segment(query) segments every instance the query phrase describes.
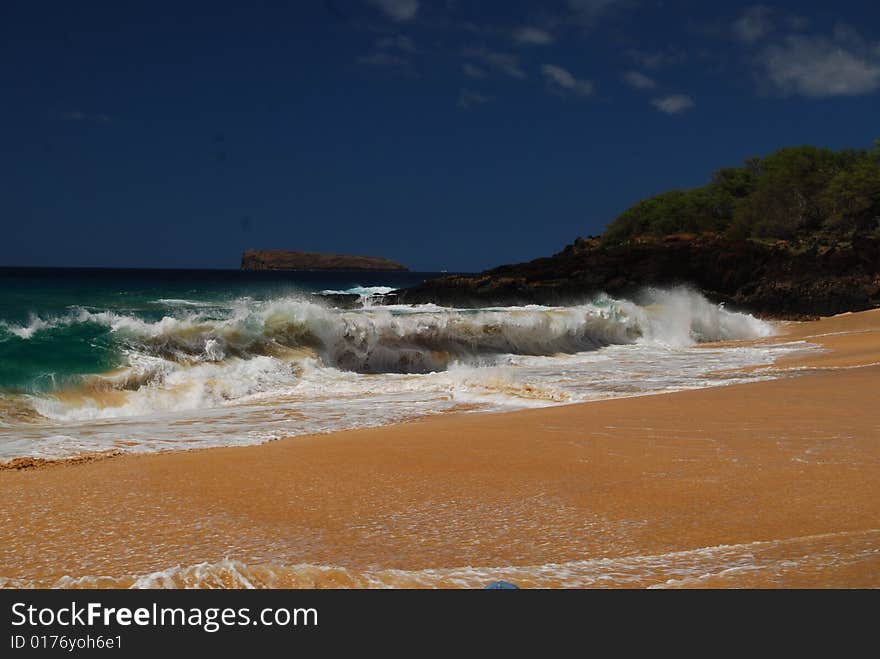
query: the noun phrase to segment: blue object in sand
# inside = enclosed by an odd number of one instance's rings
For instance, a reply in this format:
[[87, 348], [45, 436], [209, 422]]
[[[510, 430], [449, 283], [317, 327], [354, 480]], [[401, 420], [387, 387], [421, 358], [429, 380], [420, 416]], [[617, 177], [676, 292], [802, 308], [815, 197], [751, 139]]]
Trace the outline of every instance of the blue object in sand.
[[484, 589], [519, 589], [517, 585], [504, 581], [500, 580], [491, 583], [485, 586]]

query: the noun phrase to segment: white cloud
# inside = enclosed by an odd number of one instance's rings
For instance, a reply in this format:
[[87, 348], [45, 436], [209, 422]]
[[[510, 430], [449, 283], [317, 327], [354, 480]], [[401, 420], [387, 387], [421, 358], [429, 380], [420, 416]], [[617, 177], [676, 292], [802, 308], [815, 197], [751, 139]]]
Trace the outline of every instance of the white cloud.
[[494, 69], [514, 78], [523, 79], [528, 76], [521, 66], [519, 59], [516, 55], [492, 51], [483, 47], [466, 49], [461, 53], [466, 57], [478, 60], [488, 67]]
[[492, 100], [491, 96], [469, 89], [463, 88], [460, 92], [457, 104], [460, 108], [467, 109], [488, 103]]
[[854, 33], [839, 29], [836, 41], [819, 36], [789, 36], [782, 43], [768, 47], [760, 54], [758, 61], [768, 82], [780, 93], [816, 97], [853, 96], [871, 93], [880, 89], [880, 53], [871, 53]]
[[465, 75], [471, 78], [479, 79], [487, 77], [486, 71], [478, 67], [468, 63], [465, 63], [462, 68]]
[[762, 5], [755, 5], [746, 9], [740, 17], [733, 24], [732, 28], [736, 37], [742, 41], [749, 44], [754, 43], [767, 35], [774, 28], [770, 16], [770, 9]]
[[593, 86], [590, 81], [577, 78], [567, 70], [561, 67], [547, 64], [542, 67], [542, 72], [554, 90], [570, 92], [582, 96], [587, 96], [593, 94]]
[[370, 4], [376, 7], [393, 20], [402, 22], [412, 20], [418, 12], [419, 8], [419, 0], [368, 0]]
[[695, 104], [692, 98], [686, 95], [676, 94], [656, 98], [651, 101], [652, 105], [660, 111], [669, 114], [678, 114], [692, 108]]
[[553, 43], [554, 39], [552, 35], [544, 29], [533, 27], [524, 27], [515, 31], [513, 35], [514, 40], [519, 43], [531, 45], [545, 45]]
[[654, 89], [656, 86], [656, 82], [648, 76], [638, 71], [629, 71], [624, 74], [623, 79], [627, 84], [635, 89], [644, 90]]

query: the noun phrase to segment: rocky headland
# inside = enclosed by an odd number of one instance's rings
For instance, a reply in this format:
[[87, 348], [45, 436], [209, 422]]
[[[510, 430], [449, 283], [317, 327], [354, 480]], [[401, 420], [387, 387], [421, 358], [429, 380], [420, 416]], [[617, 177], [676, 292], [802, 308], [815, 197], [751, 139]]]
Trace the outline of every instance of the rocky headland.
[[880, 307], [880, 139], [871, 148], [834, 150], [809, 146], [787, 147], [763, 157], [747, 159], [741, 166], [720, 168], [703, 187], [672, 190], [641, 200], [610, 221], [601, 237], [580, 238], [555, 255], [520, 264], [501, 266], [476, 275], [443, 277], [400, 292], [400, 300], [464, 306], [494, 304], [565, 304], [583, 301], [603, 291], [613, 296], [634, 295], [647, 286], [689, 285], [716, 301], [763, 315], [784, 318], [805, 318]]
[[574, 304], [603, 292], [616, 297], [637, 295], [644, 287], [685, 285], [695, 288], [714, 301], [770, 317], [783, 318], [807, 318], [880, 307], [880, 239], [864, 238], [854, 243], [831, 245], [738, 240], [716, 235], [679, 235], [635, 240], [609, 246], [597, 238], [579, 239], [555, 255], [519, 264], [501, 266], [475, 275], [454, 275], [428, 281], [397, 293], [401, 302], [469, 306], [532, 304]]

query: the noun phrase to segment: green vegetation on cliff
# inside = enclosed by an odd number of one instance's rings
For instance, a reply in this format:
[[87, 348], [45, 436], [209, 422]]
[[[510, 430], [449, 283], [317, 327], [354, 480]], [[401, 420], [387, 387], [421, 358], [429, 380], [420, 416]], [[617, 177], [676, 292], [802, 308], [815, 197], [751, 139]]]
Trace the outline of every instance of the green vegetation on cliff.
[[853, 240], [861, 236], [880, 236], [880, 140], [870, 149], [849, 149], [838, 151], [808, 146], [784, 148], [766, 157], [748, 159], [742, 167], [725, 168], [718, 171], [707, 185], [693, 189], [669, 191], [646, 199], [629, 208], [611, 222], [602, 237], [603, 244], [618, 244], [634, 238], [689, 233], [722, 233], [733, 239], [817, 240], [834, 243]]

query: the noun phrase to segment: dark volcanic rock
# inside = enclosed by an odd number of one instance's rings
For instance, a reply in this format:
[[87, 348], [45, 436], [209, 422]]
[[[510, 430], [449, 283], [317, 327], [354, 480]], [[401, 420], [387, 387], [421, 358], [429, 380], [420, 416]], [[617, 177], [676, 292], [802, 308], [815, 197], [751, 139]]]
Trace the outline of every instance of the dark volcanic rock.
[[393, 270], [404, 271], [408, 269], [401, 264], [383, 257], [357, 256], [276, 250], [249, 250], [244, 252], [241, 262], [241, 269], [246, 270]]
[[580, 239], [556, 255], [520, 264], [503, 266], [475, 275], [455, 275], [432, 280], [399, 292], [400, 302], [468, 306], [532, 304], [569, 304], [581, 302], [601, 292], [614, 296], [629, 296], [648, 286], [690, 285], [715, 301], [764, 315], [785, 318], [805, 318], [880, 307], [880, 239], [862, 239], [851, 245], [829, 246], [781, 243], [771, 244], [709, 236], [676, 236], [603, 248], [596, 239]]

